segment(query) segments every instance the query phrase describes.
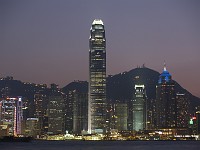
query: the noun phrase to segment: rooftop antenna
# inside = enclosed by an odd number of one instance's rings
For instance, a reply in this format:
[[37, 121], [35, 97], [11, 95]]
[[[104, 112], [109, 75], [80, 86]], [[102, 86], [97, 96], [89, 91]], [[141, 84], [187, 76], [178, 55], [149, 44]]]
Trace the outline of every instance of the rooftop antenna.
[[166, 66], [166, 62], [164, 60], [164, 71], [167, 71]]

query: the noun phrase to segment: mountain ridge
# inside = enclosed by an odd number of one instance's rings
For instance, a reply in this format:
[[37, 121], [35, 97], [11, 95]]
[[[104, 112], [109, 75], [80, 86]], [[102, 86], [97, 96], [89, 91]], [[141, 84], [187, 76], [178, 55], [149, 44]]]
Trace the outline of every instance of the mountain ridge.
[[[114, 101], [116, 100], [121, 101], [125, 101], [130, 100], [133, 98], [134, 90], [134, 85], [137, 84], [144, 84], [146, 89], [146, 94], [148, 99], [155, 99], [156, 97], [156, 85], [157, 85], [160, 74], [160, 73], [152, 69], [143, 66], [143, 67], [134, 68], [134, 69], [120, 73], [113, 75], [109, 75], [107, 78], [107, 99], [110, 100]], [[195, 108], [196, 106], [200, 106], [200, 98], [196, 96], [193, 95], [174, 80], [176, 93], [186, 93], [191, 104], [191, 110]], [[64, 87], [62, 88], [63, 92], [67, 92], [67, 89], [79, 89], [88, 88], [87, 81], [82, 82], [84, 83], [78, 82], [72, 82]], [[83, 90], [87, 92], [87, 89]], [[172, 78], [173, 80], [173, 76], [172, 74]], [[73, 86], [74, 83], [74, 88]]]
[[[146, 92], [148, 99], [155, 99], [156, 97], [156, 87], [160, 73], [152, 69], [143, 66], [143, 67], [134, 68], [134, 69], [113, 75], [109, 75], [107, 78], [107, 99], [112, 100], [117, 100], [126, 101], [132, 99], [134, 92], [134, 85], [137, 84], [144, 84], [146, 88]], [[27, 84], [24, 82], [17, 80], [0, 80], [0, 93], [1, 95], [6, 92], [11, 96], [22, 96], [27, 98], [30, 102], [31, 103], [33, 103], [33, 97], [34, 91], [40, 90], [44, 93], [48, 94], [49, 88], [41, 86], [37, 86], [39, 85], [33, 83], [31, 84]], [[87, 93], [88, 89], [88, 82], [86, 81], [74, 81], [61, 88], [61, 90], [65, 93], [67, 93], [67, 91], [74, 90], [78, 90], [81, 92]], [[191, 103], [191, 105], [192, 109], [196, 107], [196, 106], [200, 106], [200, 98], [191, 94], [191, 93], [184, 88], [178, 83], [175, 80], [175, 87], [177, 92], [182, 93], [186, 93], [188, 96]], [[173, 74], [172, 77], [173, 79]]]

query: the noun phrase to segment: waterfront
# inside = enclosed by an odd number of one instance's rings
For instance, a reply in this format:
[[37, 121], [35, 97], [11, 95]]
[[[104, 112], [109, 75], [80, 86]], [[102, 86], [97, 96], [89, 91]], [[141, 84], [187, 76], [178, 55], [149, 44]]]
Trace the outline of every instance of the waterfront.
[[69, 150], [118, 150], [157, 150], [155, 149], [164, 150], [199, 150], [200, 146], [200, 141], [31, 141], [33, 142], [26, 143], [22, 143], [18, 142], [14, 143], [4, 142], [0, 142], [0, 145], [1, 149], [6, 150], [14, 150], [12, 149], [19, 150]]

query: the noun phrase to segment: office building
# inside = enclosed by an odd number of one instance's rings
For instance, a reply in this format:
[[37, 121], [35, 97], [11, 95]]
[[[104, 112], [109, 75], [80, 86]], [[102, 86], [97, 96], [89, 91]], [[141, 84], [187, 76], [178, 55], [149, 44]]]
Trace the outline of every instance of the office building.
[[64, 109], [65, 111], [64, 99], [63, 94], [59, 91], [58, 87], [59, 86], [55, 84], [51, 84], [50, 92], [48, 100], [48, 109], [47, 113], [48, 119], [48, 134], [52, 134], [54, 135], [59, 134], [63, 134], [65, 132], [64, 129]]
[[147, 118], [146, 129], [149, 130], [156, 129], [156, 99], [148, 99], [148, 97], [146, 101], [147, 103]]
[[46, 94], [41, 93], [37, 93], [35, 94], [34, 95], [34, 108], [35, 106], [34, 117], [37, 118], [38, 118], [38, 127], [40, 132], [39, 135], [41, 135], [46, 134], [45, 129], [45, 127], [44, 123], [45, 117], [47, 113], [47, 109], [48, 99]]
[[133, 115], [132, 122], [133, 125], [132, 126], [133, 128], [131, 129], [137, 131], [141, 130], [144, 130], [146, 127], [146, 101], [145, 90], [145, 86], [143, 85], [135, 85], [135, 93], [132, 103], [132, 117]]
[[200, 111], [197, 111], [195, 115], [196, 115], [196, 127], [197, 129], [196, 130], [198, 135], [200, 135]]
[[73, 131], [73, 105], [75, 97], [75, 90], [71, 90], [67, 92], [65, 98], [65, 108], [66, 106], [65, 115], [65, 130], [69, 132], [70, 133], [74, 132]]
[[165, 65], [163, 71], [159, 77], [158, 84], [156, 88], [156, 125], [158, 129], [165, 128], [172, 128], [176, 127], [177, 121], [177, 111], [175, 89], [174, 80], [173, 82], [171, 74], [167, 71], [166, 66]]
[[38, 120], [39, 122], [38, 118], [27, 118], [26, 121], [26, 125], [25, 134], [26, 136], [30, 136], [35, 138], [40, 135], [39, 134], [38, 123], [39, 123]]
[[114, 112], [115, 116], [114, 114], [115, 121], [115, 125], [116, 125], [115, 129], [117, 129], [120, 133], [120, 131], [124, 131], [127, 130], [127, 118], [128, 120], [127, 116], [128, 112], [127, 105], [126, 103], [118, 103], [114, 105], [114, 110], [115, 114]]
[[8, 127], [8, 135], [6, 136], [16, 136], [22, 134], [22, 124], [23, 118], [22, 105], [23, 105], [22, 101], [22, 97], [7, 97], [0, 100], [0, 121], [2, 125], [7, 125]]
[[180, 128], [188, 128], [188, 123], [190, 118], [189, 107], [189, 100], [187, 94], [183, 93], [176, 93], [176, 101], [177, 109], [176, 107], [177, 111], [177, 127]]
[[106, 120], [106, 46], [105, 29], [102, 20], [96, 19], [92, 22], [92, 26], [90, 30], [89, 47], [89, 85], [88, 106], [88, 132], [91, 133], [101, 133], [105, 132], [106, 128], [106, 124], [105, 126]]
[[55, 134], [60, 134], [64, 133], [64, 97], [63, 99], [62, 95], [52, 95], [49, 97], [48, 112], [48, 134], [52, 134], [57, 135]]
[[79, 92], [77, 89], [75, 92], [73, 108], [73, 133], [77, 134], [81, 134], [85, 132], [87, 132], [88, 126], [88, 94], [83, 92]]

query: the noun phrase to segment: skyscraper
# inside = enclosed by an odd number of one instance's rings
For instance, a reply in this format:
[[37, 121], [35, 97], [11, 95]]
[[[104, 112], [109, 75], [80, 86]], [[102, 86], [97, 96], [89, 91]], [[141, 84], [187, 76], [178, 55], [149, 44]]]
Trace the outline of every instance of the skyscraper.
[[145, 86], [143, 85], [135, 85], [135, 92], [134, 99], [132, 104], [133, 106], [132, 110], [133, 116], [132, 121], [133, 119], [133, 130], [137, 131], [142, 130], [146, 128], [146, 101], [145, 90]]
[[36, 93], [38, 94], [34, 94], [34, 102], [35, 110], [34, 117], [37, 118], [38, 118], [38, 127], [40, 131], [39, 135], [41, 135], [45, 134], [45, 127], [44, 122], [45, 116], [47, 113], [47, 103], [48, 101], [47, 96], [46, 94]]
[[88, 106], [88, 95], [87, 93], [82, 91], [74, 90], [74, 94], [75, 94], [74, 98], [73, 109], [73, 133], [76, 134], [80, 134], [86, 132], [88, 127], [88, 108], [87, 110]]
[[64, 97], [63, 99], [62, 95], [54, 94], [56, 95], [50, 95], [49, 99], [48, 110], [48, 133], [51, 134], [60, 134], [64, 133], [64, 107], [63, 102], [64, 104]]
[[103, 22], [99, 19], [95, 19], [92, 24], [92, 26], [90, 30], [89, 47], [90, 47], [89, 52], [89, 82], [88, 113], [88, 132], [91, 133], [100, 133], [105, 132], [106, 114], [106, 44], [105, 31]]
[[156, 120], [157, 128], [172, 128], [176, 127], [177, 122], [176, 119], [177, 113], [176, 104], [175, 91], [174, 82], [172, 79], [171, 75], [167, 70], [165, 65], [164, 68], [164, 69], [159, 78], [158, 84], [156, 88], [156, 109], [157, 115]]
[[189, 109], [189, 101], [188, 97], [190, 97], [185, 93], [176, 93], [176, 98], [177, 114], [177, 127], [180, 128], [188, 128], [188, 124], [190, 116]]
[[22, 122], [23, 118], [22, 105], [22, 97], [18, 96], [19, 97], [15, 97], [9, 98], [11, 97], [4, 98], [1, 100], [0, 101], [0, 122], [4, 125], [8, 125], [9, 129], [7, 136], [16, 136], [22, 134]]
[[75, 90], [71, 90], [67, 91], [65, 99], [65, 108], [66, 106], [65, 115], [65, 130], [69, 132], [70, 133], [74, 132], [73, 131], [73, 105], [75, 97]]
[[127, 130], [127, 112], [128, 112], [127, 108], [127, 104], [125, 103], [116, 103], [115, 106], [115, 116], [114, 114], [115, 118], [116, 122], [115, 121], [116, 129], [119, 131], [123, 131]]
[[64, 98], [61, 92], [59, 92], [58, 86], [55, 84], [51, 84], [51, 91], [49, 95], [49, 100], [47, 112], [48, 112], [48, 134], [60, 134], [64, 133], [64, 115], [65, 105], [63, 105], [64, 103]]

